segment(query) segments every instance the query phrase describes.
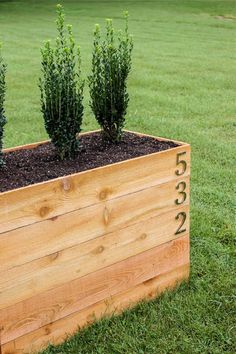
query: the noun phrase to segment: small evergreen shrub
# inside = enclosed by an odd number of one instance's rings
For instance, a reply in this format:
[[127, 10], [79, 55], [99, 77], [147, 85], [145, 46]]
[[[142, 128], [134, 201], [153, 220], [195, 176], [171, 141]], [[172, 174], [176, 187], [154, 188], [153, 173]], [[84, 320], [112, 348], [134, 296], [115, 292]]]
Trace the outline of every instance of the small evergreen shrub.
[[101, 40], [100, 30], [100, 26], [96, 25], [94, 33], [94, 41], [92, 63], [92, 71], [88, 78], [89, 82], [91, 100], [90, 103], [92, 110], [102, 130], [103, 136], [111, 142], [119, 142], [122, 136], [122, 132], [125, 122], [125, 117], [129, 100], [129, 96], [127, 90], [127, 81], [128, 75], [131, 69], [131, 57], [133, 46], [133, 41], [128, 32], [128, 11], [124, 15], [126, 23], [124, 32], [120, 31], [116, 37], [112, 22], [109, 18], [106, 22], [106, 36], [104, 40]]
[[80, 47], [75, 48], [75, 43], [72, 32], [72, 25], [65, 26], [64, 13], [62, 5], [57, 5], [57, 24], [58, 36], [55, 48], [53, 48], [48, 40], [41, 50], [42, 58], [42, 76], [39, 82], [39, 86], [41, 93], [41, 108], [45, 123], [46, 130], [51, 140], [58, 152], [60, 159], [75, 158], [79, 149], [78, 134], [81, 130], [81, 126], [83, 114], [83, 92], [84, 82], [81, 78], [81, 62]]
[[4, 127], [6, 123], [6, 120], [4, 107], [6, 88], [6, 83], [5, 79], [6, 71], [6, 65], [3, 60], [1, 52], [1, 44], [0, 46], [0, 167], [4, 165], [3, 157], [2, 155], [3, 141]]

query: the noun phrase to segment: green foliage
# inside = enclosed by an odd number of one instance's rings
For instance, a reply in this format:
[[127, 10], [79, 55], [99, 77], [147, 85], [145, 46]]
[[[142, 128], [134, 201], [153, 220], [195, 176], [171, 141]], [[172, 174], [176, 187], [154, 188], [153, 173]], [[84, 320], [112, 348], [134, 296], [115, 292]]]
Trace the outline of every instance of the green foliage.
[[6, 123], [6, 120], [4, 107], [6, 88], [5, 76], [6, 74], [6, 65], [3, 60], [1, 53], [1, 44], [0, 47], [0, 168], [4, 164], [2, 156], [3, 138], [4, 131], [4, 127]]
[[62, 5], [57, 5], [57, 11], [58, 17], [56, 22], [57, 24], [58, 36], [55, 49], [51, 47], [50, 41], [47, 41], [41, 51], [42, 55], [42, 77], [40, 78], [39, 85], [41, 92], [41, 108], [44, 118], [46, 130], [52, 142], [56, 148], [61, 159], [73, 158], [77, 155], [79, 146], [77, 135], [81, 130], [81, 126], [83, 114], [83, 89], [84, 83], [81, 77], [81, 63], [80, 48], [75, 49], [75, 43], [72, 32], [72, 26], [69, 25], [65, 28], [64, 14]]
[[[158, 0], [149, 2], [133, 0], [109, 0], [102, 6], [100, 1], [87, 1], [82, 10], [80, 24], [84, 31], [81, 44], [86, 59], [91, 55], [87, 43], [91, 40], [89, 29], [93, 24], [93, 19], [108, 13], [117, 14], [121, 7], [132, 9], [132, 30], [135, 35], [135, 73], [129, 90], [132, 95], [127, 123], [129, 129], [188, 142], [192, 144], [191, 193], [191, 282], [174, 292], [107, 321], [100, 321], [61, 346], [47, 349], [44, 354], [85, 354], [142, 354], [172, 353], [191, 354], [235, 354], [235, 337], [233, 325], [235, 321], [235, 297], [232, 291], [235, 280], [235, 196], [235, 157], [236, 121], [235, 98], [236, 55], [232, 48], [236, 48], [236, 22], [213, 17], [225, 14], [236, 15], [235, 0], [203, 1], [192, 0], [186, 1], [173, 0], [169, 1]], [[8, 147], [45, 139], [46, 137], [35, 102], [37, 75], [38, 48], [35, 44], [35, 32], [40, 41], [53, 30], [48, 0], [42, 0], [38, 6], [29, 6], [29, 0], [21, 0], [20, 5], [17, 1], [11, 2], [11, 12], [7, 2], [0, 2], [0, 26], [4, 35], [10, 33], [4, 54], [11, 69], [8, 73], [7, 116], [10, 124], [6, 125], [4, 142]], [[76, 23], [82, 2], [67, 0], [66, 4], [72, 22]], [[86, 131], [98, 128], [89, 111], [83, 124]], [[90, 62], [85, 59], [82, 66], [87, 73], [90, 69]], [[29, 61], [19, 69], [19, 62]], [[28, 35], [22, 37], [22, 31]]]
[[117, 37], [118, 43], [116, 46], [113, 24], [109, 18], [106, 22], [106, 36], [105, 40], [101, 40], [100, 31], [100, 26], [96, 25], [94, 33], [94, 44], [92, 62], [92, 72], [89, 76], [89, 81], [91, 101], [90, 104], [93, 112], [101, 128], [105, 138], [112, 142], [119, 142], [122, 136], [122, 132], [125, 122], [125, 117], [129, 100], [129, 96], [127, 90], [127, 81], [128, 75], [131, 69], [131, 55], [133, 47], [132, 37], [128, 34], [128, 12], [124, 12], [124, 16], [126, 21], [125, 32], [119, 31]]

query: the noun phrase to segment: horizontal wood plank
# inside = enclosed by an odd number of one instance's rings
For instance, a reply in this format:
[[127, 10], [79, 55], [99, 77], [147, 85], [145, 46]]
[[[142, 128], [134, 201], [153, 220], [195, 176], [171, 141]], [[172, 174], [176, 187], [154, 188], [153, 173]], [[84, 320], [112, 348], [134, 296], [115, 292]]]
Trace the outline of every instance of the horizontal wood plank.
[[[91, 322], [102, 315], [120, 311], [132, 303], [144, 298], [149, 298], [169, 287], [174, 286], [176, 282], [188, 278], [189, 274], [189, 236], [184, 236], [178, 239], [157, 247], [142, 254], [129, 259], [125, 265], [123, 261], [113, 269], [109, 267], [107, 274], [102, 274], [102, 271], [97, 273], [97, 280], [92, 289], [91, 279], [84, 277], [82, 281], [82, 296], [86, 301], [84, 306], [79, 293], [77, 300], [77, 304], [73, 309], [73, 313], [66, 311], [69, 301], [65, 305], [62, 295], [60, 301], [58, 297], [58, 304], [50, 309], [43, 301], [43, 297], [38, 299], [38, 309], [37, 304], [27, 303], [33, 307], [27, 318], [26, 314], [29, 309], [26, 305], [20, 309], [25, 311], [25, 319], [19, 320], [10, 327], [5, 326], [1, 332], [3, 354], [18, 354], [23, 353], [23, 350], [37, 350], [49, 343], [58, 343], [59, 338], [62, 341], [66, 333], [71, 334], [77, 330], [78, 326], [83, 326]], [[43, 324], [42, 317], [42, 313], [48, 309], [48, 324]], [[55, 321], [59, 308], [65, 316]], [[92, 299], [90, 292], [97, 295]], [[40, 323], [41, 328], [35, 329]], [[8, 315], [12, 311], [8, 308]], [[11, 339], [15, 337], [19, 337], [12, 341]], [[27, 334], [22, 335], [25, 330]], [[73, 284], [70, 289], [73, 291]], [[40, 318], [41, 322], [37, 322]]]
[[82, 208], [131, 193], [176, 179], [175, 171], [176, 169], [176, 154], [183, 151], [186, 151], [185, 159], [187, 163], [187, 169], [184, 175], [189, 175], [190, 171], [190, 151], [189, 144], [168, 150], [140, 157], [87, 171], [26, 187], [4, 193], [0, 193], [0, 204], [1, 208], [0, 219], [0, 234], [7, 231], [55, 217]]
[[[112, 264], [118, 262], [178, 237], [175, 233], [180, 223], [174, 218], [180, 210], [188, 211], [189, 205], [183, 207], [172, 207], [171, 210], [160, 215], [155, 215], [144, 222], [140, 222], [132, 226], [102, 236], [81, 244], [65, 249], [61, 251], [12, 268], [0, 274], [0, 310], [23, 300], [77, 278], [98, 270]], [[188, 215], [185, 226], [186, 230], [184, 234], [187, 234], [189, 230], [189, 217]]]
[[189, 265], [178, 268], [167, 274], [162, 275], [152, 279], [124, 292], [90, 306], [90, 307], [75, 313], [53, 323], [42, 327], [28, 334], [21, 336], [14, 340], [2, 345], [2, 354], [32, 354], [47, 347], [50, 343], [56, 345], [61, 343], [80, 329], [91, 324], [102, 317], [108, 317], [115, 314], [118, 314], [122, 311], [135, 305], [143, 299], [150, 300], [154, 298], [165, 290], [174, 288], [178, 283], [184, 280], [187, 280], [189, 275]]
[[[173, 198], [174, 194], [179, 195], [175, 189], [177, 181], [170, 182], [147, 189], [112, 200], [66, 214], [59, 217], [48, 220], [11, 231], [4, 234], [0, 235], [0, 280], [2, 273], [9, 269], [48, 255], [50, 260], [57, 256], [58, 252], [62, 251], [63, 249], [71, 247], [108, 233], [113, 232], [164, 213], [175, 205]], [[184, 179], [189, 187], [189, 176]], [[188, 203], [189, 198], [188, 196], [185, 203]]]
[[157, 271], [161, 273], [169, 272], [173, 268], [189, 263], [189, 249], [188, 240], [186, 236], [185, 240], [181, 239], [159, 246], [130, 258], [89, 274], [81, 278], [78, 278], [73, 281], [69, 281], [61, 286], [57, 287], [21, 302], [14, 304], [6, 309], [0, 310], [0, 314], [2, 330], [2, 343], [5, 343], [33, 330], [59, 319], [79, 310], [81, 310], [99, 301], [149, 279], [157, 275]]

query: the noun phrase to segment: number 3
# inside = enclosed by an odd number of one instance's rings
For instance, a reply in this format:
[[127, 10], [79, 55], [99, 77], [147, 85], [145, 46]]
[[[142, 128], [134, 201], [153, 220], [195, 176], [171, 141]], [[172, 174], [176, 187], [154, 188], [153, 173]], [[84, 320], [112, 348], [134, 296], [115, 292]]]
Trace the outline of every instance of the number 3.
[[186, 182], [182, 181], [181, 182], [180, 181], [176, 187], [176, 190], [179, 190], [181, 187], [182, 185], [182, 190], [179, 191], [179, 194], [182, 195], [182, 199], [183, 198], [180, 202], [179, 199], [176, 199], [175, 202], [176, 205], [180, 205], [180, 204], [184, 203], [184, 202], [186, 199], [187, 195], [185, 191], [186, 187]]

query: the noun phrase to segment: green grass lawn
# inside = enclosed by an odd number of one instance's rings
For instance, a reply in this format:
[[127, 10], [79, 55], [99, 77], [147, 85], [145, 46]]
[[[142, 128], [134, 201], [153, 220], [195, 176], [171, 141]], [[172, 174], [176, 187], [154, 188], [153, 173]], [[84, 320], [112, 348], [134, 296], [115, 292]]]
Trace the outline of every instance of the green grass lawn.
[[[134, 35], [133, 71], [129, 81], [130, 103], [127, 119], [127, 128], [189, 142], [192, 147], [191, 210], [191, 276], [189, 284], [184, 284], [172, 293], [168, 293], [149, 303], [144, 303], [118, 317], [102, 320], [81, 332], [58, 348], [51, 347], [43, 353], [69, 353], [80, 354], [105, 353], [109, 354], [194, 353], [236, 353], [235, 306], [236, 297], [233, 288], [235, 284], [235, 257], [236, 171], [236, 0], [165, 0], [147, 1], [133, 0], [85, 1], [64, 1], [67, 21], [73, 25], [76, 38], [80, 41], [83, 58], [84, 76], [89, 72], [92, 46], [92, 30], [95, 23], [102, 23], [106, 17], [113, 17], [118, 28], [122, 23], [122, 10], [130, 10], [130, 30]], [[40, 47], [43, 41], [56, 35], [54, 23], [56, 1], [39, 1], [0, 1], [0, 40], [4, 41], [4, 55], [8, 65], [8, 88], [6, 109], [8, 120], [5, 137], [5, 147], [46, 139], [39, 103], [38, 77], [40, 72]], [[95, 129], [96, 123], [88, 107], [88, 94], [86, 90], [86, 108], [83, 130]]]

